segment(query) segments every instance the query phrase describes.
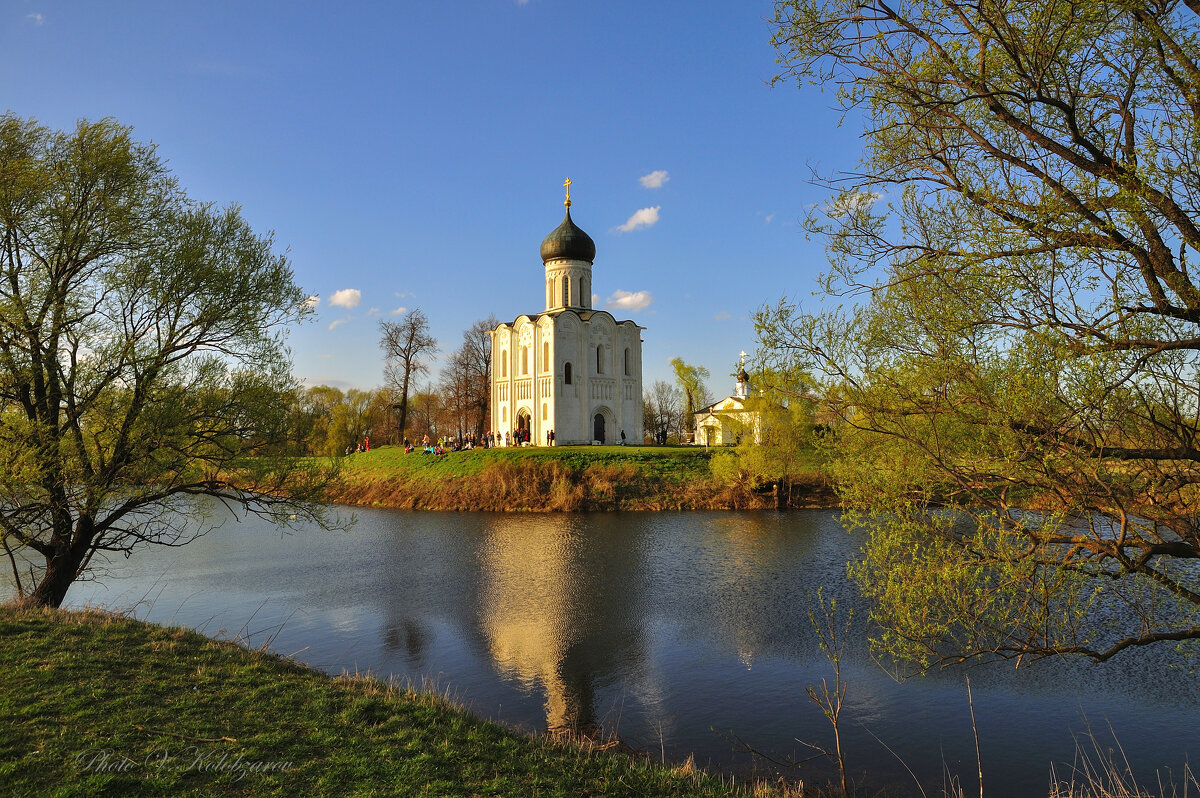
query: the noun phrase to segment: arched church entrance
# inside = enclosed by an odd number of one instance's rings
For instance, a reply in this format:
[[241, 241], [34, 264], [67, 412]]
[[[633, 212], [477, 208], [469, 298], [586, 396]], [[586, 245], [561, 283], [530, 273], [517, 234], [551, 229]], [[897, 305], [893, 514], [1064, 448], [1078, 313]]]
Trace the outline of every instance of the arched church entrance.
[[517, 412], [516, 425], [516, 434], [518, 442], [523, 442], [531, 440], [530, 434], [531, 426], [531, 412], [526, 408], [522, 408]]
[[605, 443], [605, 418], [603, 413], [596, 413], [593, 420], [593, 439], [602, 443]]

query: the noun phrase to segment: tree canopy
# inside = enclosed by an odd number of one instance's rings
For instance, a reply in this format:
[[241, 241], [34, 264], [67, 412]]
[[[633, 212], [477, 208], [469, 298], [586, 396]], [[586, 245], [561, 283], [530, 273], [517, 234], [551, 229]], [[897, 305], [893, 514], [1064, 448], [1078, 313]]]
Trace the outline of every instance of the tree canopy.
[[850, 522], [870, 535], [854, 575], [874, 601], [881, 648], [924, 665], [979, 658], [1081, 655], [1101, 662], [1133, 647], [1173, 641], [1193, 650], [1200, 638], [1200, 295], [1194, 265], [1200, 246], [1200, 75], [1197, 15], [1177, 2], [884, 2], [779, 0], [774, 37], [785, 79], [835, 86], [848, 118], [863, 119], [865, 151], [859, 171], [829, 181], [835, 195], [808, 219], [809, 229], [827, 237], [832, 265], [822, 280], [822, 307], [807, 312], [787, 299], [756, 317], [764, 351], [780, 369], [812, 366], [836, 426], [835, 468]]
[[711, 374], [706, 367], [688, 364], [677, 356], [670, 360], [677, 384], [683, 393], [686, 401], [686, 406], [683, 418], [683, 430], [689, 434], [694, 431], [695, 419], [695, 413], [708, 402], [709, 396], [705, 381]]
[[8, 465], [0, 478], [0, 532], [18, 596], [28, 603], [59, 606], [73, 581], [87, 573], [97, 554], [128, 553], [144, 542], [180, 545], [206, 529], [202, 515], [181, 511], [191, 496], [217, 496], [234, 507], [280, 520], [321, 515], [310, 499], [323, 477], [298, 468], [288, 454], [286, 408], [278, 398], [293, 387], [282, 331], [309, 311], [307, 295], [297, 286], [285, 258], [272, 253], [272, 240], [253, 233], [236, 207], [220, 208], [188, 199], [150, 145], [134, 141], [130, 130], [112, 121], [80, 122], [73, 132], [58, 132], [10, 114], [0, 119], [0, 454]]

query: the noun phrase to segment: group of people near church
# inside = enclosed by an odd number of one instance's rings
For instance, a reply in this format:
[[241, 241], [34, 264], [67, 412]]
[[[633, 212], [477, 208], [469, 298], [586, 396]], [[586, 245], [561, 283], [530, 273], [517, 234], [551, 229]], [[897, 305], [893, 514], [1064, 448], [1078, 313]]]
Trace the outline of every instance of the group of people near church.
[[[427, 433], [419, 443], [411, 442], [406, 436], [403, 441], [405, 454], [420, 450], [424, 454], [441, 454], [477, 448], [494, 448], [525, 445], [532, 439], [528, 429], [505, 432], [502, 437], [499, 433], [486, 432], [481, 438], [474, 433], [467, 433], [457, 437], [444, 436], [432, 441]], [[547, 432], [547, 445], [553, 445], [555, 439], [553, 430]]]

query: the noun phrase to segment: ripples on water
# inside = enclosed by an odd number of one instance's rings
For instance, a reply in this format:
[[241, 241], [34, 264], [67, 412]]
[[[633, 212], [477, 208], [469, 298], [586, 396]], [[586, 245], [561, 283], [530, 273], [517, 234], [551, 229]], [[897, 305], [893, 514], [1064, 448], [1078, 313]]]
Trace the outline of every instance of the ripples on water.
[[[845, 564], [858, 545], [829, 512], [765, 513], [636, 513], [581, 515], [448, 514], [358, 510], [358, 524], [348, 533], [301, 529], [287, 534], [260, 522], [229, 523], [185, 548], [148, 550], [112, 564], [102, 581], [77, 585], [68, 597], [70, 605], [140, 606], [138, 616], [260, 642], [273, 635], [273, 649], [335, 674], [347, 670], [433, 682], [481, 714], [532, 730], [614, 730], [633, 746], [677, 760], [689, 755], [738, 776], [775, 774], [780, 768], [746, 753], [736, 740], [779, 758], [807, 756], [797, 739], [829, 744], [829, 725], [804, 695], [804, 686], [831, 675], [808, 618], [816, 588], [858, 612], [843, 671], [849, 686], [842, 736], [852, 774], [869, 773], [873, 784], [913, 785], [905, 769], [875, 738], [887, 743], [935, 791], [947, 769], [972, 786], [976, 767], [963, 675], [953, 671], [897, 683], [872, 661], [865, 645], [865, 614], [845, 576]], [[1072, 762], [1076, 738], [1090, 722], [1106, 745], [1111, 722], [1140, 782], [1154, 784], [1156, 766], [1181, 770], [1189, 751], [1199, 753], [1200, 701], [1196, 677], [1170, 665], [1166, 646], [1100, 666], [1050, 661], [1015, 671], [1007, 666], [975, 669], [971, 678], [989, 796], [1045, 794], [1052, 762]], [[819, 762], [785, 775], [821, 781], [831, 773]]]

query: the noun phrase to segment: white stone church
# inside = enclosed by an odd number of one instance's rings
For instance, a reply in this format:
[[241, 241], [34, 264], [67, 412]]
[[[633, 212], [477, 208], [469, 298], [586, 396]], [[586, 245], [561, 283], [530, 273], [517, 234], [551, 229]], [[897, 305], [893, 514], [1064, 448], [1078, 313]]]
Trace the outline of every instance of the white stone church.
[[608, 311], [592, 309], [592, 268], [596, 250], [593, 240], [571, 220], [568, 182], [565, 219], [540, 244], [545, 276], [545, 311], [522, 316], [491, 331], [491, 430], [516, 442], [527, 432], [530, 445], [546, 445], [551, 431], [557, 445], [598, 443], [642, 443], [643, 428], [641, 327], [631, 320], [617, 321]]

